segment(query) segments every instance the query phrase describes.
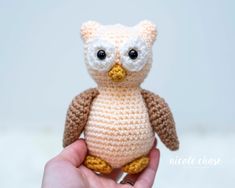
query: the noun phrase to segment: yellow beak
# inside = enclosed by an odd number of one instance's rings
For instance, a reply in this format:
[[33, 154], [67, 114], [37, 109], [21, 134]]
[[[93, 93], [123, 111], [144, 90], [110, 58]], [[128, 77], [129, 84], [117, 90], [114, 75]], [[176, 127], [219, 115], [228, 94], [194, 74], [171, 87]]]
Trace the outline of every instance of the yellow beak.
[[121, 65], [117, 64], [116, 64], [109, 70], [108, 75], [112, 80], [112, 81], [117, 82], [123, 81], [125, 79], [126, 75], [126, 71]]

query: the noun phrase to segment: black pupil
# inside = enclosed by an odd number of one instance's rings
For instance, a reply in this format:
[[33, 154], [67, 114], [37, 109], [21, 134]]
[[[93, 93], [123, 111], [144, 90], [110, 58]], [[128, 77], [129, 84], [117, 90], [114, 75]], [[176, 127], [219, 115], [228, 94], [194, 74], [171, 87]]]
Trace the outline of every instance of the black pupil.
[[131, 49], [128, 54], [130, 58], [134, 60], [135, 59], [138, 57], [138, 52], [136, 50], [132, 49]]
[[100, 60], [104, 60], [106, 58], [106, 54], [104, 50], [100, 50], [97, 52], [97, 56]]

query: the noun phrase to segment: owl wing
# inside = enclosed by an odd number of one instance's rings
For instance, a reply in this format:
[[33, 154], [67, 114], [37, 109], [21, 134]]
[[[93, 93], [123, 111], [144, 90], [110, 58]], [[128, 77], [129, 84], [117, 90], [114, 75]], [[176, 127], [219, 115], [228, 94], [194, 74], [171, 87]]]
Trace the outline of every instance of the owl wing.
[[155, 132], [157, 133], [161, 140], [165, 145], [165, 146], [171, 150], [177, 150], [179, 147], [179, 143], [176, 131], [174, 119], [169, 107], [163, 98], [149, 91], [142, 89], [141, 92], [143, 98], [146, 104], [148, 111], [150, 122]]
[[87, 122], [89, 115], [90, 110], [93, 100], [99, 93], [97, 89], [96, 88], [92, 88], [85, 91], [78, 95], [74, 98], [69, 106], [67, 113], [65, 125], [63, 140], [63, 147], [65, 147], [69, 145], [78, 139], [84, 128]]

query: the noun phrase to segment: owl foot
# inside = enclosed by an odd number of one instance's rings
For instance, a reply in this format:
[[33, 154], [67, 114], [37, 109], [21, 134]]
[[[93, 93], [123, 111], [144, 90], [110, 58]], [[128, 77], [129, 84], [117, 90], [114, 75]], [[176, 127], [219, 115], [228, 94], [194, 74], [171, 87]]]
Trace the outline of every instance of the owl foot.
[[96, 172], [99, 172], [103, 174], [107, 174], [111, 173], [112, 169], [111, 164], [110, 166], [107, 162], [100, 158], [95, 156], [89, 155], [87, 155], [85, 161], [84, 160], [84, 165], [88, 168]]
[[136, 174], [140, 172], [148, 166], [149, 162], [149, 158], [145, 156], [141, 156], [143, 157], [138, 158], [122, 167], [123, 172], [125, 172], [129, 174]]

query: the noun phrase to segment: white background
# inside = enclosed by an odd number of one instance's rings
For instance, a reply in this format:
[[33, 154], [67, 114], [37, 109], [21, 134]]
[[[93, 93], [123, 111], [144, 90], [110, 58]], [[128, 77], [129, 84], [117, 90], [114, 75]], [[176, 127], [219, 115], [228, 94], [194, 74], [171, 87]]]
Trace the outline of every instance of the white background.
[[[179, 152], [175, 153], [168, 152], [162, 145], [158, 146], [162, 149], [161, 164], [155, 184], [156, 187], [220, 187], [224, 185], [231, 187], [232, 183], [231, 171], [235, 164], [233, 146], [235, 142], [234, 136], [235, 76], [234, 72], [235, 64], [235, 2], [231, 0], [206, 0], [187, 0], [175, 1], [171, 0], [159, 1], [127, 1], [123, 0], [115, 1], [102, 0], [96, 1], [85, 0], [81, 1], [72, 0], [68, 1], [34, 1], [0, 0], [0, 144], [1, 148], [0, 161], [0, 187], [39, 187], [44, 163], [60, 151], [65, 115], [68, 105], [73, 97], [87, 88], [96, 86], [89, 76], [84, 65], [82, 43], [79, 32], [81, 24], [88, 20], [96, 20], [104, 24], [111, 24], [120, 23], [130, 25], [136, 25], [140, 20], [148, 19], [154, 22], [157, 26], [159, 34], [153, 50], [154, 54], [154, 61], [152, 69], [142, 87], [158, 93], [166, 99], [173, 111], [181, 143], [181, 148]], [[205, 156], [209, 158], [220, 158], [222, 162], [219, 166], [202, 168], [190, 166], [185, 168], [182, 164], [173, 168], [168, 161], [176, 156], [185, 158], [191, 156], [198, 158]]]

